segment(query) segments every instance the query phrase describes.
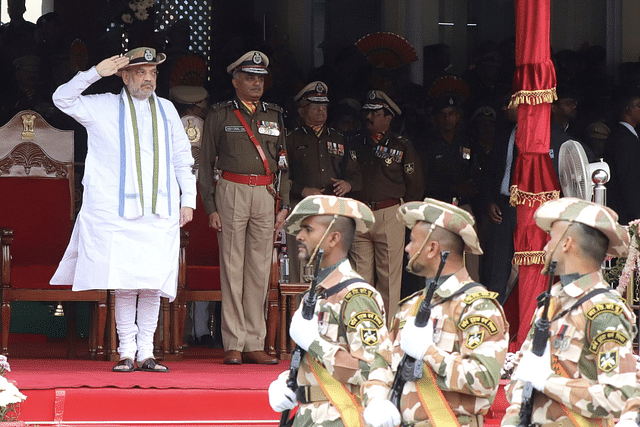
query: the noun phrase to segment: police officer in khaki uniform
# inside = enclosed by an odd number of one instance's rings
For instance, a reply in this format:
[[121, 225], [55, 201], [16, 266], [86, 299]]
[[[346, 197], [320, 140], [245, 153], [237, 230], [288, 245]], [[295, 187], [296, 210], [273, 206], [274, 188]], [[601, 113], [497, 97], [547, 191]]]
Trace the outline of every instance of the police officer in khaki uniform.
[[[281, 107], [260, 101], [264, 88], [264, 79], [269, 61], [266, 55], [258, 51], [250, 51], [226, 68], [233, 77], [232, 82], [236, 92], [235, 99], [214, 105], [205, 122], [199, 176], [199, 184], [204, 206], [210, 220], [210, 226], [218, 231], [222, 301], [222, 335], [225, 351], [224, 364], [254, 363], [277, 364], [277, 360], [264, 353], [264, 340], [266, 335], [265, 304], [268, 287], [274, 229], [280, 228], [289, 211], [289, 195], [290, 183], [286, 170], [278, 170], [287, 164], [285, 137]], [[274, 201], [277, 196], [282, 198], [280, 211], [274, 216]], [[215, 165], [222, 171], [220, 179], [214, 183], [214, 170]]]
[[[290, 177], [292, 184], [290, 198], [293, 207], [306, 196], [324, 194], [329, 195], [344, 196], [353, 191], [360, 191], [362, 184], [362, 178], [359, 167], [350, 154], [343, 136], [337, 131], [326, 124], [329, 100], [327, 84], [316, 80], [303, 88], [294, 99], [298, 106], [299, 126], [287, 135], [287, 152], [289, 157]], [[295, 256], [291, 256], [291, 281], [300, 281], [300, 268]], [[287, 242], [290, 252], [296, 247], [295, 236], [288, 235]]]
[[[405, 249], [409, 257], [408, 269], [416, 275], [429, 279], [435, 277], [442, 261], [441, 251], [450, 251], [431, 301], [431, 312], [428, 324], [422, 328], [415, 327], [416, 313], [425, 296], [421, 290], [402, 302], [390, 332], [394, 344], [393, 365], [396, 372], [404, 353], [424, 363], [423, 378], [405, 383], [400, 399], [401, 426], [423, 427], [436, 425], [453, 425], [482, 427], [483, 417], [491, 407], [499, 387], [500, 373], [507, 352], [509, 327], [500, 304], [496, 301], [497, 293], [487, 291], [485, 287], [473, 281], [464, 265], [464, 253], [483, 254], [474, 227], [474, 218], [467, 212], [453, 205], [438, 200], [426, 198], [423, 202], [412, 202], [402, 205], [397, 212], [398, 216], [411, 230], [410, 241]], [[374, 427], [384, 426], [383, 421], [397, 414], [396, 408], [380, 406], [365, 411], [365, 419]]]
[[606, 256], [624, 257], [628, 254], [629, 234], [618, 222], [618, 215], [609, 208], [576, 198], [562, 198], [543, 203], [533, 215], [537, 225], [550, 234], [550, 239], [544, 249], [547, 263], [557, 261], [556, 273], [560, 280], [551, 288], [549, 305], [550, 329], [545, 352], [540, 358], [531, 351], [534, 324], [544, 311], [542, 306], [536, 311], [527, 340], [523, 343], [515, 372], [505, 391], [510, 404], [502, 421], [502, 426], [519, 426], [524, 383], [530, 382], [534, 390], [531, 424], [543, 427], [564, 426], [613, 426], [613, 419], [621, 415], [626, 401], [637, 394], [636, 361], [632, 346], [635, 330], [635, 316], [620, 295], [605, 282], [602, 276], [601, 265]]
[[363, 427], [360, 408], [378, 405], [386, 400], [387, 390], [393, 379], [390, 364], [391, 344], [385, 322], [383, 302], [379, 293], [354, 271], [346, 257], [356, 230], [365, 231], [374, 224], [373, 212], [363, 204], [352, 199], [324, 195], [308, 196], [296, 206], [286, 222], [287, 233], [296, 233], [299, 244], [298, 257], [313, 266], [317, 250], [322, 249], [324, 253], [317, 277], [317, 298], [314, 315], [310, 320], [305, 320], [300, 309], [294, 315], [290, 328], [291, 338], [308, 354], [302, 359], [296, 380], [298, 385], [296, 394], [285, 383], [290, 371], [285, 371], [269, 386], [269, 400], [273, 409], [278, 412], [293, 408], [299, 403], [293, 427]]
[[357, 234], [349, 255], [355, 270], [364, 277], [366, 281], [375, 285], [382, 295], [389, 318], [393, 318], [399, 302], [401, 293], [402, 263], [405, 232], [403, 224], [396, 218], [396, 209], [402, 202], [422, 199], [424, 188], [423, 174], [419, 157], [409, 141], [390, 130], [392, 120], [402, 113], [400, 109], [383, 91], [373, 90], [368, 93], [366, 104], [362, 107], [366, 112], [366, 130], [351, 142], [352, 153], [359, 165], [366, 182], [361, 191], [351, 193], [352, 197], [365, 203], [373, 210], [376, 221], [375, 226], [367, 232]]

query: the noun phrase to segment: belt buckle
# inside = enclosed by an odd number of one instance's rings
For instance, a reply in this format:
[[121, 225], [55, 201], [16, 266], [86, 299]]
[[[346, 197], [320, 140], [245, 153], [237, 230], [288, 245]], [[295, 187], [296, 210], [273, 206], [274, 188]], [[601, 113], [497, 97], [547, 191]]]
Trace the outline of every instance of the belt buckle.
[[257, 185], [258, 175], [254, 174], [250, 174], [249, 176], [249, 180], [248, 185], [251, 186], [255, 186]]

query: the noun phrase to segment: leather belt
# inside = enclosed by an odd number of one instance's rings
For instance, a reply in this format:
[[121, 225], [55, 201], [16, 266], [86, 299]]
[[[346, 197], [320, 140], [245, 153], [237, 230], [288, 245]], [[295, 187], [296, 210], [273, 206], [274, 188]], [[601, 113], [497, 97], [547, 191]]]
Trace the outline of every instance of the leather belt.
[[273, 183], [274, 178], [272, 174], [268, 175], [244, 174], [238, 174], [226, 171], [222, 171], [221, 175], [223, 179], [236, 183], [248, 185], [253, 186], [264, 186], [269, 185]]
[[365, 202], [366, 206], [367, 205], [374, 211], [386, 208], [400, 204], [400, 199], [389, 199], [384, 201], [376, 202]]
[[320, 386], [305, 386], [299, 385], [296, 391], [296, 396], [299, 403], [304, 404], [322, 401], [327, 401], [329, 400], [324, 393]]
[[[317, 385], [299, 385], [296, 391], [296, 396], [299, 403], [303, 404], [316, 402], [329, 401], [329, 399], [324, 393], [321, 387]], [[359, 386], [354, 385], [350, 384], [345, 384], [346, 388], [351, 394], [356, 395], [359, 391]]]
[[[484, 416], [480, 414], [475, 415], [461, 415], [457, 416], [459, 422], [461, 426], [468, 425], [471, 427], [483, 427], [484, 423]], [[401, 427], [431, 427], [433, 426], [429, 419], [424, 421], [412, 422], [405, 422], [401, 423]]]

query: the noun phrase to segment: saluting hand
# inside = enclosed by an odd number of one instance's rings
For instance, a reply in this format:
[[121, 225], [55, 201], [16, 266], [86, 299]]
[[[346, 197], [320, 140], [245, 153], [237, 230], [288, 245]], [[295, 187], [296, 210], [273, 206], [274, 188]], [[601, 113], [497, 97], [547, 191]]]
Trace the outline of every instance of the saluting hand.
[[111, 57], [106, 59], [105, 59], [96, 65], [96, 69], [101, 77], [105, 77], [113, 75], [120, 70], [128, 65], [129, 61], [129, 57], [119, 55], [115, 55]]

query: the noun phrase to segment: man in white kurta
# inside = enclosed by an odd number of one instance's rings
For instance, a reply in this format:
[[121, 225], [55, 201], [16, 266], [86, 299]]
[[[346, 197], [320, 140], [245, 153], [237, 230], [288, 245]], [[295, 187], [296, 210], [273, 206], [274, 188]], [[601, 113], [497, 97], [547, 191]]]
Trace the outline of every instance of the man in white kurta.
[[[136, 355], [139, 370], [168, 371], [167, 367], [156, 362], [153, 357], [153, 337], [157, 324], [161, 296], [172, 300], [176, 297], [179, 246], [179, 228], [191, 220], [196, 201], [195, 177], [192, 173], [193, 160], [189, 142], [177, 112], [170, 101], [155, 96], [157, 67], [166, 57], [150, 48], [136, 48], [124, 55], [107, 58], [86, 72], [80, 72], [71, 80], [57, 89], [53, 95], [55, 105], [87, 128], [88, 150], [85, 163], [83, 203], [75, 224], [70, 243], [50, 284], [55, 285], [73, 285], [73, 290], [100, 289], [114, 289], [116, 325], [118, 334], [120, 360], [113, 371], [128, 372], [134, 371]], [[100, 79], [114, 74], [121, 75], [125, 86], [120, 94], [81, 95], [83, 91]]]

